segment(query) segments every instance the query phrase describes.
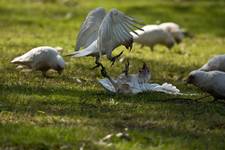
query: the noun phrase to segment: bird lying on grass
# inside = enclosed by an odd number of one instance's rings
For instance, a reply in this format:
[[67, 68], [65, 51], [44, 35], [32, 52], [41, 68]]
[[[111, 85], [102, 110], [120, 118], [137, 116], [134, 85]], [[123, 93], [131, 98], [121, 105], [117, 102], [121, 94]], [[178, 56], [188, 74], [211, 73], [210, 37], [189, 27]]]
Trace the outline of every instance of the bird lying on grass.
[[199, 70], [204, 71], [211, 71], [216, 70], [225, 72], [225, 55], [218, 55], [214, 57], [209, 60], [206, 64], [202, 66]]
[[[108, 59], [112, 61], [112, 66], [116, 60], [123, 52], [116, 56], [112, 56], [112, 51], [120, 45], [124, 45], [128, 50], [128, 48], [132, 49], [133, 38], [130, 33], [134, 28], [141, 29], [137, 26], [142, 24], [136, 20], [126, 15], [120, 11], [113, 9], [106, 13], [103, 8], [96, 8], [87, 15], [86, 19], [82, 25], [79, 33], [77, 39], [75, 51], [71, 54], [67, 55], [68, 56], [78, 57], [91, 56], [96, 57], [96, 62], [95, 60], [96, 65], [94, 68], [101, 66], [100, 59], [101, 55], [106, 55]], [[80, 48], [85, 48], [81, 51]]]
[[50, 69], [56, 70], [60, 75], [64, 69], [65, 65], [65, 63], [63, 59], [59, 54], [56, 48], [54, 48], [46, 46], [43, 46], [41, 47], [34, 48], [29, 51], [23, 55], [15, 58], [11, 61], [11, 63], [20, 65], [28, 67], [28, 69], [36, 70], [40, 70], [45, 78], [46, 76], [47, 78], [47, 71]]
[[134, 39], [134, 42], [141, 44], [141, 47], [145, 46], [149, 46], [152, 51], [154, 50], [154, 46], [157, 45], [164, 45], [169, 49], [170, 49], [174, 46], [175, 42], [173, 36], [169, 33], [168, 32], [163, 30], [157, 25], [147, 25], [141, 28], [145, 31], [137, 30], [134, 31], [137, 33], [139, 34], [137, 35], [133, 33], [135, 32], [131, 32], [132, 35]]
[[128, 62], [125, 66], [125, 69], [122, 74], [117, 77], [118, 78], [113, 79], [109, 76], [105, 70], [106, 69], [102, 69], [101, 72], [102, 76], [106, 78], [98, 80], [101, 85], [108, 91], [112, 93], [131, 94], [135, 94], [149, 91], [156, 92], [163, 92], [169, 94], [181, 94], [179, 90], [174, 86], [171, 84], [165, 83], [161, 85], [160, 85], [156, 83], [148, 83], [151, 77], [151, 75], [150, 71], [148, 67], [145, 63], [143, 64], [142, 68], [140, 68], [138, 73], [136, 74], [128, 74], [129, 63]]
[[102, 69], [101, 72], [102, 76], [107, 78], [111, 83], [115, 89], [116, 92], [121, 93], [127, 94], [132, 93], [132, 87], [134, 87], [138, 86], [139, 83], [143, 83], [147, 82], [150, 78], [150, 76], [151, 76], [148, 68], [146, 64], [144, 63], [142, 68], [140, 69], [138, 74], [133, 74], [129, 75], [128, 73], [129, 69], [129, 61], [128, 64], [125, 65], [125, 69], [122, 74], [117, 77], [116, 81], [115, 81], [109, 76], [105, 70], [106, 69]]
[[214, 100], [221, 99], [225, 99], [225, 72], [219, 71], [214, 71], [204, 72], [206, 71], [195, 70], [190, 73], [188, 79], [187, 78], [187, 83], [193, 84], [198, 87], [202, 90], [210, 94], [214, 97]]

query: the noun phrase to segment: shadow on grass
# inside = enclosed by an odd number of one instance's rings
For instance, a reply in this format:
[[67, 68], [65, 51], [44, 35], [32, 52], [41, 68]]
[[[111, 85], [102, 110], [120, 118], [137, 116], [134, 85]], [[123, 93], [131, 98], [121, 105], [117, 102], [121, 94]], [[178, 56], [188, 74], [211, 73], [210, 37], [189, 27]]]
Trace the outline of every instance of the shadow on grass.
[[[137, 105], [166, 105], [178, 107], [182, 108], [185, 107], [202, 106], [209, 105], [202, 101], [194, 101], [186, 96], [185, 97], [181, 96], [169, 95], [161, 93], [143, 93], [131, 96], [121, 95], [116, 95], [110, 94], [102, 90], [99, 91], [86, 89], [82, 90], [76, 88], [70, 89], [63, 87], [34, 87], [26, 85], [10, 85], [6, 86], [1, 84], [0, 87], [2, 90], [1, 98], [2, 98], [3, 110], [28, 112], [35, 113], [40, 110], [46, 111], [51, 114], [60, 115], [66, 115], [85, 114], [90, 117], [94, 115], [99, 117], [101, 116], [96, 115], [96, 112], [100, 113], [107, 112], [114, 112], [121, 109], [126, 108], [125, 111], [128, 111], [126, 107], [131, 109], [135, 109]], [[13, 100], [10, 99], [10, 93], [13, 93], [15, 96]], [[224, 106], [224, 103], [218, 103], [214, 106]], [[169, 110], [172, 111], [179, 111], [180, 109], [176, 110]], [[118, 105], [115, 103], [119, 103]]]

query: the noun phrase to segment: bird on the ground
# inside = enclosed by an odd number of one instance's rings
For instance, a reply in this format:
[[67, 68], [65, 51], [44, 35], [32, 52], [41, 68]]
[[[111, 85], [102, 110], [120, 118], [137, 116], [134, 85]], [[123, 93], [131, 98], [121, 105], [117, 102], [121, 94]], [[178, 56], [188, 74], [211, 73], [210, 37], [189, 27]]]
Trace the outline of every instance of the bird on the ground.
[[173, 22], [164, 22], [166, 23], [162, 23], [158, 25], [160, 28], [169, 33], [172, 35], [178, 45], [180, 42], [182, 42], [183, 39], [185, 35], [185, 31], [184, 33], [183, 29], [181, 29], [179, 25]]
[[225, 72], [219, 71], [211, 71], [207, 72], [198, 70], [195, 70], [190, 73], [188, 77], [187, 82], [188, 83], [192, 84], [198, 87], [202, 90], [208, 93], [214, 97], [214, 100], [221, 99], [225, 99]]
[[175, 42], [173, 36], [169, 33], [168, 32], [163, 30], [157, 25], [147, 25], [141, 28], [145, 31], [137, 30], [134, 31], [139, 35], [134, 34], [136, 33], [131, 32], [132, 36], [133, 36], [134, 42], [141, 44], [141, 47], [145, 46], [149, 46], [152, 51], [154, 50], [154, 46], [157, 45], [164, 45], [169, 49], [170, 49], [174, 46]]
[[[116, 9], [111, 9], [107, 14], [104, 8], [96, 8], [89, 13], [81, 27], [80, 31], [77, 37], [77, 40], [75, 50], [76, 51], [66, 56], [81, 57], [88, 56], [92, 56], [96, 58], [96, 65], [94, 68], [101, 66], [100, 59], [101, 55], [106, 55], [108, 59], [112, 61], [113, 65], [115, 61], [123, 52], [115, 56], [112, 56], [112, 51], [120, 45], [124, 45], [128, 49], [132, 49], [133, 38], [130, 32], [134, 30], [134, 28], [141, 29], [137, 26], [142, 25], [137, 20], [133, 18], [126, 15], [120, 11]], [[83, 50], [79, 49], [83, 48]]]
[[54, 48], [46, 46], [42, 46], [40, 47], [34, 48], [29, 51], [26, 53], [13, 59], [11, 62], [11, 63], [21, 65], [26, 67], [29, 69], [34, 70], [38, 70], [42, 72], [43, 76], [47, 77], [47, 71], [50, 69], [56, 70], [60, 75], [64, 69], [65, 65], [65, 63], [63, 59], [58, 52], [56, 48]]
[[211, 71], [216, 70], [225, 72], [225, 54], [223, 55], [219, 55], [212, 57], [214, 58], [209, 59], [209, 61], [198, 70], [205, 71]]
[[[142, 67], [143, 68], [140, 68], [138, 73], [136, 74], [128, 74], [129, 70], [129, 61], [126, 65], [125, 63], [125, 69], [116, 79], [112, 79], [107, 73], [104, 68], [103, 70], [102, 68], [101, 72], [102, 76], [108, 79], [110, 82], [112, 86], [116, 93], [131, 94], [132, 94], [136, 93], [140, 91], [139, 87], [141, 83], [142, 84], [147, 83], [150, 78], [151, 78], [151, 74], [149, 69], [147, 65], [144, 63]], [[105, 81], [104, 79], [99, 81], [101, 82], [100, 83], [103, 81], [103, 82]]]
[[179, 89], [177, 89], [174, 85], [166, 83], [163, 83], [162, 85], [155, 83], [148, 83], [151, 77], [151, 73], [149, 68], [148, 67], [145, 63], [143, 64], [142, 68], [139, 69], [138, 73], [134, 74], [128, 74], [129, 68], [129, 61], [126, 65], [125, 63], [125, 69], [122, 74], [115, 78], [111, 78], [103, 68], [101, 71], [101, 75], [106, 78], [98, 80], [101, 85], [108, 91], [113, 93], [132, 94], [136, 94], [144, 92], [161, 92], [169, 94], [173, 94], [177, 95], [178, 94], [182, 94]]

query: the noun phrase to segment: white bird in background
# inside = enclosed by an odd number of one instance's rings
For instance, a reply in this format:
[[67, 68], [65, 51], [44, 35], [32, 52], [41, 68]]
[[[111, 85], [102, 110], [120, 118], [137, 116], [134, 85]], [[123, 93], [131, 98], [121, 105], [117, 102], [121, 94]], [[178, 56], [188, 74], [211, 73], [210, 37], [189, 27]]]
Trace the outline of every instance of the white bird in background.
[[219, 71], [210, 71], [208, 72], [196, 70], [190, 73], [188, 79], [187, 78], [187, 83], [189, 83], [193, 84], [198, 87], [202, 90], [210, 94], [214, 97], [215, 100], [220, 99], [225, 99], [225, 72]]
[[[128, 48], [132, 49], [133, 38], [130, 32], [133, 31], [133, 28], [140, 29], [140, 28], [136, 26], [141, 24], [139, 22], [134, 19], [130, 17], [115, 9], [110, 10], [110, 12], [106, 14], [105, 10], [102, 8], [96, 8], [89, 13], [81, 27], [80, 31], [77, 37], [77, 39], [75, 51], [71, 54], [70, 54], [66, 56], [80, 57], [87, 56], [91, 56], [96, 57], [96, 62], [95, 60], [96, 66], [93, 68], [101, 66], [103, 67], [101, 63], [100, 62], [100, 56], [102, 55], [106, 55], [108, 59], [112, 61], [112, 65], [118, 57], [122, 54], [122, 51], [119, 55], [115, 56], [112, 56], [112, 51], [116, 48], [121, 45], [124, 45], [128, 50]], [[81, 51], [80, 48], [85, 48]]]
[[142, 28], [144, 31], [139, 30], [135, 30], [135, 32], [139, 35], [137, 35], [132, 32], [131, 33], [134, 39], [134, 42], [138, 43], [142, 45], [142, 47], [145, 46], [145, 45], [150, 47], [152, 51], [154, 50], [154, 46], [159, 44], [161, 45], [165, 45], [168, 49], [172, 48], [175, 43], [174, 39], [171, 34], [170, 34], [166, 31], [162, 30], [158, 25], [147, 25]]
[[60, 75], [64, 69], [65, 65], [65, 63], [63, 59], [59, 54], [56, 48], [54, 48], [46, 46], [42, 46], [40, 47], [34, 48], [29, 51], [23, 55], [15, 58], [10, 62], [16, 64], [17, 64], [28, 67], [30, 69], [35, 70], [39, 70], [42, 72], [43, 76], [47, 77], [46, 72], [50, 69], [56, 70]]
[[225, 72], [225, 54], [223, 55], [219, 55], [215, 56], [209, 60], [206, 64], [202, 66], [199, 70], [204, 71], [211, 71], [216, 70]]
[[184, 38], [184, 34], [179, 25], [175, 23], [171, 22], [165, 22], [167, 23], [163, 23], [159, 25], [160, 28], [169, 33], [172, 34], [172, 35], [176, 42], [176, 43], [180, 44], [178, 43], [182, 42], [183, 38]]

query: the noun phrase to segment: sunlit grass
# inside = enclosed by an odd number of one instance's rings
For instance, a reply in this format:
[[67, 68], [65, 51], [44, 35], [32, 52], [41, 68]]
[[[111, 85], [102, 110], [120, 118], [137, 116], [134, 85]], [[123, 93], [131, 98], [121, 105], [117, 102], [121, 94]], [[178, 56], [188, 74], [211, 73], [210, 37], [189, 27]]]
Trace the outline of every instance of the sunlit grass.
[[[111, 1], [73, 0], [0, 0], [0, 54], [0, 144], [0, 148], [31, 149], [78, 149], [82, 147], [86, 149], [119, 149], [123, 150], [162, 149], [224, 149], [225, 145], [225, 114], [224, 103], [210, 103], [211, 97], [197, 101], [193, 100], [206, 95], [195, 87], [185, 84], [185, 80], [189, 72], [201, 66], [211, 57], [216, 54], [223, 54], [225, 41], [225, 19], [225, 4], [223, 0], [217, 2], [204, 0], [198, 1], [190, 1], [138, 0]], [[94, 64], [94, 58], [81, 58], [77, 59], [65, 58], [67, 64], [64, 73], [60, 76], [52, 74], [56, 77], [49, 79], [44, 79], [40, 72], [27, 73], [18, 71], [13, 64], [10, 64], [10, 60], [32, 48], [43, 45], [64, 47], [62, 55], [67, 54], [74, 49], [76, 35], [82, 22], [88, 11], [99, 6], [104, 7], [108, 10], [113, 7], [117, 8], [132, 16], [143, 20], [148, 24], [169, 21], [174, 21], [194, 34], [194, 39], [185, 39], [183, 43], [174, 47], [171, 51], [159, 45], [153, 53], [146, 47], [142, 49], [136, 44], [131, 52], [126, 51], [125, 56], [130, 58], [131, 72], [135, 72], [141, 65], [143, 61], [149, 65], [152, 73], [152, 81], [157, 83], [170, 82], [176, 85], [182, 92], [196, 94], [193, 96], [174, 96], [157, 93], [145, 93], [133, 96], [113, 95], [106, 93], [96, 81], [100, 76], [99, 70], [89, 70]], [[111, 75], [119, 75], [124, 65], [118, 62], [112, 67], [104, 57], [102, 60]], [[119, 132], [128, 132], [131, 140], [127, 140], [123, 138], [114, 137], [103, 143], [99, 141], [108, 134], [115, 134]], [[120, 47], [114, 52], [117, 53], [126, 48]], [[82, 83], [77, 83], [76, 78], [82, 79]]]

